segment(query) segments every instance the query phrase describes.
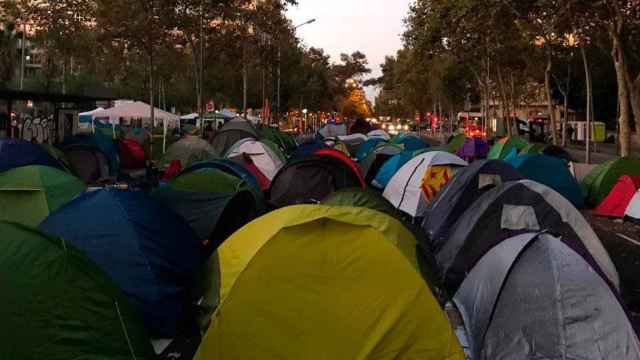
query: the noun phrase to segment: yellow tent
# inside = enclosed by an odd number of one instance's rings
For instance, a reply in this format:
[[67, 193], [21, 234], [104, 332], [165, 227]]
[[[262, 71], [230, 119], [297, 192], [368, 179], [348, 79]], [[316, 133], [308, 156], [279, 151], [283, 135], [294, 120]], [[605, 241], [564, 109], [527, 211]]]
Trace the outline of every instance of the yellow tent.
[[415, 238], [400, 222], [379, 212], [361, 208], [302, 205], [281, 209], [254, 221], [237, 232], [219, 248], [221, 295], [220, 305], [212, 317], [212, 321], [195, 359], [440, 359], [464, 359], [463, 353], [447, 319], [418, 270]]

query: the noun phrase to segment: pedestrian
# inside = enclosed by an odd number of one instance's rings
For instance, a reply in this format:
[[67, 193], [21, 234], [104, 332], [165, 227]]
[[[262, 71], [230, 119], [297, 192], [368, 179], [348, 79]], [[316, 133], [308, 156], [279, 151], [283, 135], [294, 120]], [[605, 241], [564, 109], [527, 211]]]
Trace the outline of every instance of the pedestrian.
[[569, 143], [573, 143], [574, 141], [574, 136], [575, 130], [573, 126], [571, 125], [569, 125], [567, 130], [568, 134]]

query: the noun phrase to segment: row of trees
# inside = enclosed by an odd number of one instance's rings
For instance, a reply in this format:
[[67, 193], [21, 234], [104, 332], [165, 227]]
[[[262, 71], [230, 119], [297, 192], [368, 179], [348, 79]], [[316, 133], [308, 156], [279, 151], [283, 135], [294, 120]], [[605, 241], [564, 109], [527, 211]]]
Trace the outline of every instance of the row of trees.
[[[640, 0], [614, 0], [598, 1], [564, 0], [417, 0], [412, 6], [406, 20], [407, 30], [404, 36], [404, 48], [383, 66], [384, 75], [376, 82], [400, 93], [409, 108], [419, 110], [429, 109], [435, 104], [446, 109], [459, 109], [467, 101], [482, 103], [486, 112], [495, 103], [502, 104], [497, 116], [509, 123], [508, 132], [512, 131], [511, 115], [518, 106], [533, 97], [531, 84], [544, 84], [545, 97], [548, 101], [553, 143], [567, 140], [566, 134], [559, 134], [555, 131], [558, 120], [552, 108], [554, 102], [560, 102], [587, 110], [587, 117], [594, 118], [594, 111], [601, 118], [611, 114], [617, 118], [623, 155], [629, 155], [632, 120], [640, 127], [640, 60], [638, 49], [640, 42]], [[617, 92], [618, 112], [608, 93]]]
[[295, 0], [50, 0], [4, 0], [0, 23], [6, 27], [0, 44], [3, 56], [12, 48], [13, 53], [0, 61], [0, 86], [9, 86], [19, 62], [15, 42], [25, 28], [40, 51], [42, 67], [38, 84], [41, 90], [81, 93], [87, 89], [105, 87], [115, 90], [117, 97], [145, 99], [162, 107], [176, 106], [179, 111], [200, 110], [208, 99], [213, 99], [218, 106], [261, 108], [266, 98], [275, 108], [280, 101], [282, 110], [303, 107], [316, 111], [333, 111], [347, 98], [346, 80], [367, 73], [366, 57], [358, 52], [343, 56], [339, 64], [333, 64], [322, 49], [304, 48], [295, 34], [295, 29], [285, 15], [286, 7], [296, 4]]

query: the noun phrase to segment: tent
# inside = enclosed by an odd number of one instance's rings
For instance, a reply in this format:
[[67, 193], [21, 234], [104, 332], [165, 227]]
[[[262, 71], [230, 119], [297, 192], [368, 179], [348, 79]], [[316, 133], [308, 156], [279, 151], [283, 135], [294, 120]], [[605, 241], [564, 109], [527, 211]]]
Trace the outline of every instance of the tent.
[[248, 188], [255, 194], [262, 196], [261, 187], [254, 175], [241, 165], [226, 159], [220, 159], [218, 160], [213, 160], [195, 163], [183, 170], [179, 176], [202, 169], [209, 168], [216, 169], [238, 178], [243, 181]]
[[63, 151], [68, 161], [73, 173], [84, 182], [88, 184], [95, 184], [111, 180], [110, 173], [108, 156], [99, 149], [91, 145], [76, 144], [63, 147]]
[[394, 175], [409, 161], [416, 155], [416, 152], [404, 151], [396, 155], [395, 155], [389, 159], [383, 164], [372, 182], [373, 186], [380, 189], [384, 189], [388, 184], [391, 180]]
[[640, 160], [628, 158], [619, 158], [599, 165], [590, 172], [583, 180], [581, 184], [587, 198], [589, 204], [595, 206], [601, 203], [604, 199], [611, 191], [619, 178], [624, 175], [635, 176], [640, 176]]
[[378, 212], [360, 208], [315, 206], [290, 207], [273, 212], [245, 226], [225, 242], [219, 249], [220, 275], [220, 304], [194, 359], [383, 359], [412, 358], [463, 360], [464, 355], [449, 323], [419, 272], [415, 238], [398, 220]]
[[636, 192], [634, 196], [627, 207], [625, 211], [625, 219], [629, 220], [635, 223], [640, 224], [640, 192]]
[[0, 308], [2, 340], [0, 344], [0, 353], [4, 359], [38, 360], [97, 359], [129, 360], [133, 358], [144, 360], [150, 360], [155, 358], [145, 331], [138, 316], [120, 291], [104, 273], [80, 251], [63, 239], [50, 237], [34, 229], [17, 224], [0, 221], [0, 292], [2, 296], [2, 304]]
[[469, 159], [485, 158], [488, 154], [489, 148], [488, 144], [481, 138], [474, 137], [472, 138], [466, 138], [464, 144], [458, 149], [456, 153], [459, 157]]
[[[584, 179], [597, 165], [591, 164], [582, 163], [574, 162], [570, 162], [569, 167], [570, 171], [576, 180], [581, 184]], [[584, 188], [583, 191], [584, 193]]]
[[64, 152], [60, 149], [54, 146], [49, 144], [43, 143], [44, 144], [39, 144], [48, 154], [56, 160], [65, 171], [72, 173], [72, 169]]
[[61, 146], [60, 146], [64, 152], [68, 147], [78, 145], [84, 145], [96, 148], [105, 155], [106, 155], [109, 162], [109, 170], [110, 174], [117, 174], [120, 169], [120, 163], [118, 147], [112, 138], [97, 133], [95, 134], [78, 134], [74, 136], [65, 138]]
[[369, 123], [369, 122], [363, 119], [356, 119], [351, 125], [349, 128], [349, 134], [366, 134], [372, 131], [372, 127]]
[[381, 139], [385, 141], [389, 141], [391, 138], [388, 133], [383, 130], [377, 129], [379, 130], [374, 130], [370, 132], [366, 135], [369, 139], [373, 138], [377, 138]]
[[270, 204], [276, 207], [282, 207], [290, 205], [305, 203], [317, 203], [333, 192], [340, 189], [358, 187], [364, 189], [365, 185], [361, 174], [356, 164], [339, 151], [335, 150], [321, 150], [342, 154], [341, 157], [335, 154], [330, 155], [318, 153], [308, 157], [292, 161], [283, 167], [273, 180], [268, 197]]
[[370, 152], [366, 158], [360, 162], [360, 165], [367, 184], [370, 184], [377, 174], [385, 162], [403, 151], [403, 149], [395, 144], [383, 143], [379, 143], [374, 150]]
[[257, 130], [250, 122], [240, 118], [235, 119], [227, 122], [217, 133], [213, 140], [212, 146], [218, 154], [225, 154], [234, 144], [243, 139], [249, 138], [258, 139], [259, 135]]
[[105, 272], [129, 298], [132, 304], [142, 316], [145, 325], [153, 338], [173, 338], [188, 315], [184, 307], [188, 298], [187, 291], [197, 270], [204, 264], [205, 256], [204, 246], [187, 223], [174, 213], [141, 192], [129, 192], [107, 189], [86, 193], [52, 214], [39, 226], [46, 233], [62, 237], [82, 251]]
[[86, 190], [84, 184], [78, 179], [67, 173], [55, 168], [38, 165], [31, 165], [13, 169], [0, 174], [0, 209], [0, 220], [20, 223], [31, 226], [37, 226], [53, 211], [72, 200]]
[[349, 157], [342, 152], [338, 150], [334, 149], [322, 149], [315, 152], [314, 155], [331, 157], [339, 160], [347, 165], [352, 171], [358, 177], [363, 189], [366, 187], [360, 166]]
[[405, 150], [410, 151], [416, 151], [428, 148], [431, 146], [421, 138], [416, 135], [410, 134], [406, 134], [396, 138], [392, 143], [402, 146]]
[[[124, 102], [114, 107], [94, 112], [92, 115], [94, 119], [99, 118], [107, 118], [111, 124], [120, 124], [120, 119], [151, 119], [151, 105], [138, 101], [130, 101], [128, 102]], [[162, 110], [156, 107], [154, 110], [154, 117], [158, 122], [165, 123], [170, 127], [178, 127], [180, 119], [179, 116]]]
[[533, 143], [526, 145], [521, 151], [520, 154], [523, 155], [541, 155], [546, 146], [545, 144]]
[[543, 155], [522, 155], [508, 162], [525, 177], [545, 185], [555, 190], [569, 200], [572, 204], [578, 208], [584, 207], [584, 200], [582, 192], [579, 185], [570, 172], [568, 166], [564, 161], [554, 157]]
[[454, 302], [462, 315], [469, 338], [471, 359], [640, 359], [640, 344], [625, 310], [615, 294], [585, 259], [561, 241], [548, 234], [525, 234], [508, 239], [489, 251], [474, 267], [455, 295]]
[[213, 147], [205, 140], [198, 136], [186, 135], [176, 142], [169, 146], [161, 161], [162, 166], [168, 166], [172, 161], [176, 160], [180, 161], [181, 166], [184, 168], [196, 162], [210, 160], [218, 158], [219, 155]]
[[450, 181], [444, 187], [427, 207], [422, 227], [430, 244], [427, 248], [439, 249], [448, 238], [451, 228], [464, 212], [468, 208], [482, 195], [496, 186], [511, 181], [523, 180], [522, 176], [510, 165], [500, 160], [482, 160], [475, 162], [460, 170], [456, 176]]
[[444, 185], [452, 178], [457, 167], [463, 167], [468, 165], [467, 162], [452, 154], [445, 152], [436, 151], [422, 154], [415, 157], [409, 161], [394, 175], [385, 189], [383, 195], [389, 201], [397, 208], [413, 217], [420, 217], [424, 216], [427, 205]]
[[369, 139], [365, 135], [358, 133], [346, 136], [339, 136], [338, 139], [346, 145], [352, 157], [355, 157], [360, 145], [367, 141]]
[[447, 145], [447, 151], [454, 154], [458, 152], [458, 151], [465, 143], [467, 138], [465, 134], [458, 134], [450, 138]]
[[371, 138], [373, 139], [369, 139], [360, 145], [359, 146], [355, 157], [356, 157], [357, 161], [360, 162], [364, 160], [380, 143], [384, 143], [385, 141], [379, 138]]
[[322, 127], [318, 132], [322, 137], [327, 138], [347, 135], [347, 128], [345, 124], [328, 123]]
[[265, 191], [269, 189], [271, 181], [260, 168], [256, 164], [253, 157], [246, 153], [242, 153], [237, 155], [230, 159], [243, 167], [252, 174], [259, 184], [261, 191]]
[[598, 205], [594, 211], [594, 214], [601, 216], [619, 218], [624, 218], [626, 210], [634, 196], [640, 187], [640, 176], [633, 177], [631, 176], [621, 176], [607, 197]]
[[393, 206], [392, 204], [377, 192], [369, 189], [363, 190], [360, 188], [347, 188], [338, 190], [326, 197], [322, 202], [323, 205], [332, 206], [344, 206], [365, 208], [387, 214], [395, 218], [400, 218], [400, 213]]
[[557, 158], [563, 160], [568, 164], [571, 160], [571, 155], [563, 148], [559, 146], [549, 145], [542, 150], [542, 154], [545, 155]]
[[488, 159], [505, 159], [515, 148], [516, 153], [526, 148], [528, 144], [524, 139], [517, 137], [506, 137], [497, 141], [491, 148], [487, 156]]
[[559, 237], [593, 264], [593, 268], [599, 268], [614, 287], [619, 288], [618, 274], [607, 252], [594, 231], [578, 210], [564, 197], [548, 187], [530, 180], [523, 180], [501, 184], [487, 192], [466, 209], [453, 226], [449, 238], [434, 252], [445, 287], [451, 291], [455, 291], [476, 262], [493, 247], [503, 240], [526, 231], [547, 231]]
[[284, 164], [281, 156], [265, 143], [252, 139], [243, 139], [231, 147], [224, 157], [231, 159], [238, 157], [248, 156], [262, 174], [264, 174], [270, 182], [275, 176], [278, 171]]
[[128, 139], [123, 140], [119, 141], [118, 145], [121, 168], [126, 170], [139, 169], [146, 167], [146, 156], [144, 148], [138, 143], [134, 140]]
[[315, 142], [309, 142], [300, 144], [297, 148], [291, 155], [291, 159], [299, 159], [313, 155], [316, 151], [329, 148], [326, 144], [322, 142], [318, 142], [314, 141]]
[[41, 165], [48, 166], [60, 169], [63, 169], [62, 165], [44, 149], [36, 144], [31, 143], [23, 140], [11, 139], [0, 139], [0, 173], [18, 167], [30, 165]]
[[278, 129], [267, 126], [261, 126], [258, 130], [259, 136], [263, 142], [267, 143], [270, 141], [277, 146], [280, 152], [284, 151], [287, 152], [294, 150], [297, 146], [294, 139], [293, 140], [286, 134], [279, 131]]

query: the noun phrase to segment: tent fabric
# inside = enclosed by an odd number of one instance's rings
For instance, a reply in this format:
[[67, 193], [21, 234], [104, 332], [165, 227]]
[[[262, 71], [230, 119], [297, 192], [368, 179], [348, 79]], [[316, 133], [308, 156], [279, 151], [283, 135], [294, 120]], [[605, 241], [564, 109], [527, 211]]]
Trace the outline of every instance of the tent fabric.
[[554, 157], [562, 160], [568, 163], [572, 161], [571, 156], [565, 149], [559, 146], [549, 145], [542, 150], [542, 155], [544, 155]]
[[97, 133], [95, 134], [79, 134], [72, 137], [65, 138], [61, 146], [63, 151], [68, 147], [78, 145], [84, 145], [93, 147], [100, 150], [105, 155], [109, 161], [109, 168], [110, 174], [117, 174], [120, 168], [120, 162], [118, 149], [112, 138]]
[[255, 127], [250, 122], [240, 118], [237, 118], [226, 123], [217, 133], [213, 140], [212, 146], [218, 154], [225, 154], [234, 144], [243, 139], [250, 138], [257, 139], [259, 138], [259, 134]]
[[384, 143], [379, 143], [376, 147], [360, 164], [365, 181], [368, 185], [374, 179], [378, 172], [385, 162], [394, 156], [402, 152], [402, 148], [394, 144]]
[[429, 148], [430, 146], [428, 143], [416, 135], [406, 134], [398, 139], [395, 144], [402, 146], [405, 150], [410, 151], [417, 151], [423, 149]]
[[358, 133], [350, 135], [344, 136], [340, 136], [337, 138], [347, 146], [348, 150], [352, 157], [355, 157], [360, 146], [362, 144], [368, 140], [368, 139], [365, 135]]
[[379, 138], [385, 141], [389, 141], [391, 138], [388, 133], [383, 130], [377, 129], [379, 130], [374, 130], [370, 132], [367, 134], [366, 135], [369, 139], [374, 138]]
[[58, 169], [46, 166], [32, 165], [13, 169], [0, 174], [0, 210], [0, 220], [19, 223], [31, 226], [38, 226], [48, 215], [84, 192], [85, 186], [80, 180]]
[[[108, 118], [111, 124], [118, 124], [121, 118], [126, 119], [151, 119], [151, 106], [143, 102], [137, 101], [126, 102], [114, 107], [95, 112], [92, 114], [93, 118]], [[176, 127], [180, 120], [179, 116], [160, 109], [156, 107], [154, 110], [154, 118], [158, 121], [166, 121]]]
[[623, 307], [606, 283], [582, 257], [561, 241], [548, 234], [525, 234], [504, 241], [488, 252], [473, 269], [456, 294], [454, 300], [463, 318], [470, 342], [471, 359], [529, 359], [534, 358], [557, 359], [640, 359], [640, 349], [637, 337]]
[[237, 144], [231, 147], [225, 157], [228, 158], [233, 158], [238, 156], [247, 155], [255, 166], [259, 169], [261, 173], [265, 175], [270, 182], [275, 176], [278, 171], [284, 164], [284, 163], [277, 153], [264, 143], [256, 140], [249, 139], [241, 141]]
[[547, 186], [528, 180], [522, 180], [501, 184], [485, 193], [469, 207], [465, 211], [454, 225], [449, 236], [439, 248], [434, 251], [444, 286], [450, 291], [455, 291], [476, 262], [490, 249], [502, 241], [524, 231], [537, 230], [524, 227], [516, 230], [512, 227], [503, 228], [503, 217], [509, 214], [509, 210], [514, 208], [531, 207], [536, 217], [535, 222], [530, 219], [521, 219], [519, 223], [535, 223], [540, 230], [546, 230], [553, 234], [561, 237], [563, 241], [579, 252], [586, 259], [593, 263], [593, 267], [600, 269], [604, 277], [618, 290], [620, 284], [618, 274], [607, 252], [594, 231], [579, 211], [575, 209], [568, 200]]
[[328, 123], [322, 127], [318, 132], [322, 137], [327, 138], [347, 135], [347, 128], [345, 124], [336, 124]]
[[219, 159], [217, 160], [213, 160], [195, 163], [183, 170], [182, 175], [202, 169], [207, 168], [216, 169], [241, 179], [250, 189], [254, 194], [258, 193], [261, 194], [261, 187], [254, 175], [241, 165], [226, 159]]
[[268, 194], [269, 203], [276, 207], [307, 203], [317, 203], [336, 190], [355, 187], [364, 188], [364, 183], [361, 175], [357, 169], [357, 164], [355, 171], [353, 165], [336, 156], [314, 155], [303, 159], [295, 160], [285, 165], [274, 179]]
[[195, 358], [199, 360], [216, 358], [225, 359], [376, 359], [419, 358], [453, 360], [464, 359], [464, 355], [447, 319], [417, 269], [415, 238], [397, 220], [375, 211], [345, 207], [293, 206], [273, 212], [245, 226], [224, 243], [219, 250], [221, 292], [221, 301]]
[[404, 151], [387, 160], [381, 167], [377, 174], [372, 182], [373, 186], [380, 189], [384, 189], [389, 183], [393, 177], [405, 164], [411, 160], [414, 156], [413, 152], [408, 151]]
[[50, 237], [34, 229], [17, 224], [0, 221], [0, 292], [2, 296], [2, 304], [0, 308], [2, 340], [0, 344], [0, 354], [6, 359], [36, 360], [41, 359], [61, 360], [74, 359], [102, 359], [129, 360], [133, 358], [148, 360], [155, 359], [145, 330], [138, 316], [118, 289], [106, 275], [80, 251], [63, 239]]
[[624, 218], [626, 210], [634, 196], [640, 187], [640, 176], [633, 177], [629, 176], [623, 176], [618, 179], [616, 184], [608, 195], [598, 206], [594, 211], [594, 214], [601, 216], [619, 218]]
[[427, 201], [426, 203], [422, 188], [423, 178], [432, 166], [448, 165], [461, 167], [468, 166], [467, 162], [452, 154], [445, 152], [429, 152], [417, 156], [406, 163], [392, 178], [383, 193], [383, 196], [393, 204], [398, 209], [413, 217], [423, 217], [426, 210]]
[[394, 208], [392, 204], [377, 192], [370, 190], [363, 190], [359, 188], [349, 188], [336, 191], [325, 198], [322, 202], [323, 205], [330, 206], [341, 206], [366, 208], [387, 214], [395, 218], [399, 218], [400, 216], [399, 212]]
[[524, 176], [529, 179], [545, 185], [555, 190], [569, 200], [572, 204], [578, 208], [584, 207], [584, 200], [581, 188], [570, 172], [567, 163], [557, 158], [544, 155], [522, 155], [508, 162]]
[[176, 160], [180, 161], [183, 169], [196, 162], [215, 159], [219, 157], [219, 153], [205, 140], [197, 136], [188, 135], [183, 137], [168, 148], [161, 161], [161, 166], [167, 166], [172, 161]]
[[300, 144], [297, 148], [291, 155], [291, 159], [299, 159], [307, 157], [313, 155], [317, 151], [329, 148], [327, 145], [321, 142], [312, 142]]
[[110, 179], [109, 161], [108, 156], [97, 148], [90, 145], [77, 144], [66, 146], [63, 151], [68, 161], [72, 171], [77, 177], [87, 184], [94, 184]]
[[196, 192], [176, 191], [168, 190], [154, 192], [153, 198], [182, 217], [192, 228], [201, 240], [211, 252], [218, 248], [223, 242], [237, 230], [257, 217], [259, 211], [251, 193], [245, 189], [234, 193]]
[[243, 153], [230, 158], [229, 159], [233, 161], [242, 166], [250, 172], [257, 181], [260, 187], [261, 191], [266, 191], [270, 187], [271, 181], [265, 174], [257, 165], [254, 161], [253, 157], [247, 154]]
[[372, 138], [363, 143], [359, 146], [356, 154], [356, 158], [358, 162], [360, 162], [364, 160], [380, 143], [384, 142], [385, 141], [379, 138]]
[[39, 144], [50, 156], [54, 158], [65, 171], [69, 173], [73, 172], [64, 152], [60, 149], [54, 146], [49, 144], [43, 143], [44, 144]]
[[140, 169], [146, 167], [146, 156], [144, 148], [138, 143], [134, 140], [128, 139], [124, 139], [118, 143], [119, 154], [121, 163], [121, 168], [130, 170], [133, 169]]
[[485, 141], [480, 138], [477, 138], [466, 138], [464, 144], [458, 149], [456, 153], [459, 157], [464, 158], [483, 158], [487, 156], [489, 149], [488, 145]]
[[62, 165], [46, 151], [42, 147], [23, 140], [11, 139], [0, 139], [0, 173], [18, 167], [30, 165], [40, 165], [63, 169]]
[[483, 160], [474, 162], [467, 167], [460, 170], [456, 176], [449, 182], [445, 186], [427, 207], [422, 227], [429, 242], [428, 248], [439, 249], [448, 238], [451, 228], [464, 212], [468, 208], [483, 194], [494, 187], [510, 181], [523, 180], [522, 175], [509, 164], [499, 160]]
[[526, 141], [518, 137], [507, 137], [502, 139], [501, 139], [492, 146], [487, 156], [487, 159], [504, 159], [515, 150], [517, 155], [518, 152], [526, 148], [528, 144]]
[[604, 198], [609, 194], [617, 181], [622, 175], [636, 176], [640, 176], [640, 160], [628, 158], [621, 158], [601, 164], [597, 167], [583, 179], [582, 186], [587, 198], [589, 204], [595, 206], [601, 203]]
[[342, 152], [334, 149], [322, 149], [315, 152], [314, 155], [331, 157], [337, 159], [347, 165], [358, 178], [363, 189], [367, 187], [366, 186], [362, 173], [362, 171], [358, 164], [356, 163]]
[[636, 192], [636, 193], [630, 202], [625, 211], [625, 219], [629, 220], [635, 223], [640, 224], [640, 192]]
[[141, 315], [147, 329], [153, 338], [173, 338], [177, 333], [179, 325], [183, 323], [187, 316], [184, 307], [188, 298], [188, 289], [196, 272], [205, 260], [204, 247], [193, 230], [179, 216], [141, 192], [128, 192], [107, 189], [86, 193], [53, 213], [40, 225], [40, 229], [49, 234], [62, 237], [82, 251], [104, 271], [118, 285]]
[[545, 144], [533, 143], [526, 145], [521, 151], [520, 154], [523, 155], [541, 155], [546, 146]]
[[458, 134], [453, 137], [450, 140], [447, 145], [447, 151], [451, 153], [456, 154], [465, 143], [467, 138], [465, 134]]

